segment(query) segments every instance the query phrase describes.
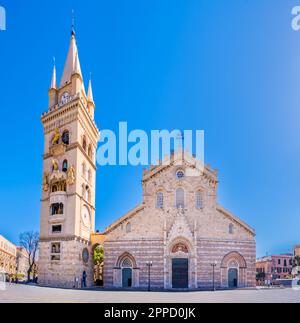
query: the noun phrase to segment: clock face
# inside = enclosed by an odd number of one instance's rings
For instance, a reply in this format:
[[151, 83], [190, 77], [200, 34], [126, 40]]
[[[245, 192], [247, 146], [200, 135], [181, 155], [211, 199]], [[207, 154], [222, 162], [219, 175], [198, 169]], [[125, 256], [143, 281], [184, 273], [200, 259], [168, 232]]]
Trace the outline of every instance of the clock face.
[[62, 104], [66, 104], [69, 100], [70, 96], [68, 92], [67, 92], [63, 93], [63, 94], [61, 98], [61, 102]]
[[83, 224], [85, 227], [89, 227], [90, 225], [90, 214], [88, 208], [85, 206], [83, 206], [82, 213], [82, 220]]

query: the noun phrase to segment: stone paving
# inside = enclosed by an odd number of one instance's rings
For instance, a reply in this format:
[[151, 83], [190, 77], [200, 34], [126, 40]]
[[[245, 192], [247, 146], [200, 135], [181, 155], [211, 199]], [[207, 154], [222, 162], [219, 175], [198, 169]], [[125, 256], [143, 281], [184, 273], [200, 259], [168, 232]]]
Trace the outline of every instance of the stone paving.
[[0, 303], [11, 303], [15, 302], [20, 303], [137, 303], [141, 302], [146, 303], [217, 303], [221, 302], [229, 303], [233, 302], [242, 303], [300, 303], [300, 291], [296, 291], [292, 289], [272, 289], [250, 290], [221, 291], [211, 292], [188, 292], [184, 293], [180, 292], [137, 292], [90, 290], [73, 290], [46, 288], [33, 286], [19, 285], [7, 285], [5, 291], [0, 291]]

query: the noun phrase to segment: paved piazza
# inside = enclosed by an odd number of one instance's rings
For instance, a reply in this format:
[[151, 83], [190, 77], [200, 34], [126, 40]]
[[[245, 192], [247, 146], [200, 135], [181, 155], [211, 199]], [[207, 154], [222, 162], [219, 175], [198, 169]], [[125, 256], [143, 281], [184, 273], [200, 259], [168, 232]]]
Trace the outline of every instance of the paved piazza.
[[18, 285], [7, 286], [7, 291], [0, 291], [0, 303], [10, 303], [14, 302], [21, 303], [26, 303], [30, 302], [37, 303], [75, 303], [79, 302], [84, 303], [137, 303], [141, 302], [146, 303], [178, 303], [182, 302], [189, 303], [201, 303], [205, 302], [212, 303], [216, 302], [263, 303], [300, 303], [300, 291], [295, 291], [291, 289], [257, 290], [242, 290], [228, 291], [206, 292], [190, 292], [186, 293], [164, 292], [138, 292], [98, 291], [96, 290], [92, 291], [57, 289]]

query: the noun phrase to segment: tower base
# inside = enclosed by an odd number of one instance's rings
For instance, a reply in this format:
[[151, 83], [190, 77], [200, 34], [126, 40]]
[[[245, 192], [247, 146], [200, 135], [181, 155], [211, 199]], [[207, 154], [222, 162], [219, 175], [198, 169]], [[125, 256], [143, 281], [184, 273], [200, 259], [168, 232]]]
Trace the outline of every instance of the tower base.
[[[84, 242], [79, 239], [74, 238], [71, 240], [58, 239], [49, 241], [41, 241], [40, 244], [39, 263], [38, 261], [39, 274], [38, 281], [40, 285], [52, 287], [69, 288], [78, 288], [91, 287], [94, 285], [93, 270], [93, 260], [88, 243]], [[60, 245], [60, 253], [53, 254], [52, 246], [55, 243]], [[88, 250], [89, 257], [88, 262], [84, 262], [82, 254], [84, 249]], [[83, 273], [86, 272], [86, 287], [83, 283]]]

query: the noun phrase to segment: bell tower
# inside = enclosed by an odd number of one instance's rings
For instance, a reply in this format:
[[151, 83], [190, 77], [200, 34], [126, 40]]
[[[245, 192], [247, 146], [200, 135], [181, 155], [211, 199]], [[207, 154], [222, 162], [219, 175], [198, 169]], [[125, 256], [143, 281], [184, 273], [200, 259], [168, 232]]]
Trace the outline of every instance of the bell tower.
[[56, 69], [54, 65], [49, 93], [49, 108], [41, 117], [44, 133], [43, 175], [40, 224], [39, 282], [43, 285], [67, 287], [80, 287], [84, 271], [87, 276], [87, 285], [91, 285], [93, 280], [92, 260], [90, 254], [90, 235], [94, 232], [95, 222], [95, 194], [96, 172], [96, 150], [99, 137], [99, 132], [94, 120], [94, 112], [95, 106], [92, 91], [92, 84], [90, 79], [87, 94], [86, 93], [77, 49], [75, 32], [72, 31], [68, 54], [59, 86], [57, 86]]

